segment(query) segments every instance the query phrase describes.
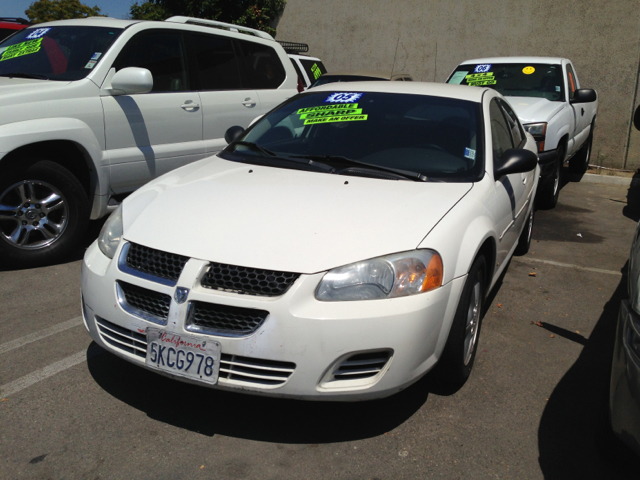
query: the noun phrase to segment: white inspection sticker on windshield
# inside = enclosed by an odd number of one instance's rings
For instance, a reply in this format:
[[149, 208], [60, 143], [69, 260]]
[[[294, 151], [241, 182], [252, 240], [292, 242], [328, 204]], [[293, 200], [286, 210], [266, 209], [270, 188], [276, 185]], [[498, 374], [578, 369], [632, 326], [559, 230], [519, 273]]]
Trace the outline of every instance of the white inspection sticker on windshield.
[[469, 72], [467, 71], [459, 71], [454, 73], [448, 83], [453, 84], [460, 84], [465, 77]]
[[465, 148], [464, 157], [473, 160], [475, 160], [476, 152], [476, 150], [468, 148]]

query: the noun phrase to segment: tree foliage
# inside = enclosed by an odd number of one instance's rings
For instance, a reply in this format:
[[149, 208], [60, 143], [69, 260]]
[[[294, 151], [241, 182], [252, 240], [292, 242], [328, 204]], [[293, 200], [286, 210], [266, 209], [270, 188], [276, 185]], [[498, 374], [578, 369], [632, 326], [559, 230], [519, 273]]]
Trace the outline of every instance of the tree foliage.
[[132, 19], [157, 20], [163, 20], [171, 16], [178, 15], [214, 20], [241, 25], [265, 31], [275, 36], [276, 30], [270, 26], [284, 8], [286, 0], [150, 0], [141, 4], [135, 3], [131, 6], [130, 15]]
[[99, 7], [95, 6], [92, 8], [80, 2], [80, 0], [38, 0], [30, 5], [25, 12], [29, 19], [33, 23], [39, 23], [57, 20], [67, 19], [82, 18], [93, 16], [101, 16]]

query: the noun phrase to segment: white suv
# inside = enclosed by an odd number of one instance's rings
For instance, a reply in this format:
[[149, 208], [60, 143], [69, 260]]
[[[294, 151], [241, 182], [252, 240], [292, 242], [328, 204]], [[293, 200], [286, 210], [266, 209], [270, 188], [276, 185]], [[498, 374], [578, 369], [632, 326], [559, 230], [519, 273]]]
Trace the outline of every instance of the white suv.
[[98, 219], [113, 210], [125, 196], [148, 181], [179, 166], [213, 155], [225, 147], [224, 132], [231, 126], [247, 127], [251, 121], [297, 93], [297, 75], [283, 48], [269, 35], [260, 31], [219, 22], [175, 16], [163, 22], [94, 18], [51, 22], [24, 29], [0, 44], [0, 244], [0, 262], [23, 266], [57, 261], [78, 245], [89, 219]]

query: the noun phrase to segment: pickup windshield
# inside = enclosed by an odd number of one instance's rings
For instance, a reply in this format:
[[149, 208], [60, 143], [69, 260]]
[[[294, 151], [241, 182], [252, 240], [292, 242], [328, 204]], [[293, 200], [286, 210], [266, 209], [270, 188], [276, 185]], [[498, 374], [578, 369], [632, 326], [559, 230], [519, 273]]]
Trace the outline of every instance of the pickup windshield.
[[4, 77], [35, 78], [53, 80], [77, 80], [85, 77], [97, 64], [123, 30], [118, 28], [67, 26], [58, 26], [54, 27], [27, 28], [10, 37], [0, 44], [0, 76]]
[[538, 64], [532, 63], [520, 63], [516, 64], [466, 64], [458, 66], [449, 78], [446, 83], [488, 87], [498, 91], [505, 96], [533, 97], [544, 98], [551, 101], [564, 101], [564, 85], [561, 65]]
[[298, 95], [264, 117], [221, 154], [223, 158], [250, 163], [271, 164], [285, 168], [299, 168], [300, 160], [316, 162], [333, 167], [332, 173], [348, 175], [376, 176], [385, 178], [459, 182], [476, 181], [484, 172], [480, 104], [468, 101], [423, 95], [370, 92], [342, 92], [322, 91]]

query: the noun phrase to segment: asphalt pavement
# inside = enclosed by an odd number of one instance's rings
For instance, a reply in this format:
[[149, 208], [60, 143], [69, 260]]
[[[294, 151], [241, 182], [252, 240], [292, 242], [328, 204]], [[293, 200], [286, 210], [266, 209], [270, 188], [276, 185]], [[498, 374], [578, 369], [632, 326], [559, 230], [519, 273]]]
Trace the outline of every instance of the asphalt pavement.
[[[569, 479], [638, 478], [640, 462], [607, 428], [606, 405], [610, 364], [619, 302], [626, 296], [626, 271], [629, 248], [640, 213], [640, 192], [633, 186], [571, 182], [564, 185], [557, 208], [537, 211], [530, 253], [513, 259], [497, 288], [490, 295], [481, 330], [478, 355], [470, 380], [455, 392], [427, 376], [403, 392], [383, 400], [354, 403], [303, 402], [229, 393], [179, 383], [127, 363], [93, 344], [80, 320], [80, 273], [82, 250], [68, 263], [35, 269], [0, 271], [0, 479], [66, 478], [71, 479], [191, 478], [242, 479], [319, 479], [334, 478], [367, 479], [429, 478], [464, 479]], [[97, 221], [86, 239], [90, 243], [101, 227]]]

